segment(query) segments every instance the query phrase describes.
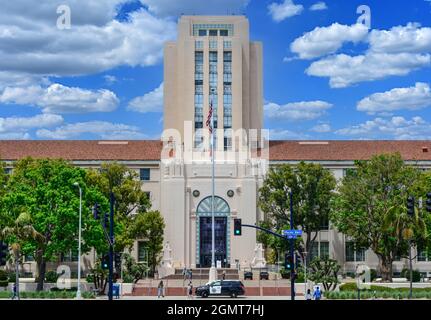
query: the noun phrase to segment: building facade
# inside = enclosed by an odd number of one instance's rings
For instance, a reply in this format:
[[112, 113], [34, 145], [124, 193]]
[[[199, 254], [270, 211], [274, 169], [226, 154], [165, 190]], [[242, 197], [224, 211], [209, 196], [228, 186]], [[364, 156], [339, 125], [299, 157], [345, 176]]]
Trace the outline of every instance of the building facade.
[[[354, 160], [366, 160], [377, 154], [399, 152], [406, 162], [425, 170], [431, 169], [431, 141], [269, 141], [262, 130], [263, 106], [262, 65], [262, 45], [249, 39], [248, 19], [241, 16], [214, 17], [184, 16], [179, 21], [177, 41], [165, 45], [164, 130], [160, 141], [0, 141], [0, 156], [11, 170], [15, 161], [24, 157], [65, 159], [78, 166], [96, 168], [104, 162], [117, 161], [139, 172], [143, 190], [148, 193], [154, 210], [160, 210], [165, 220], [165, 243], [171, 247], [173, 268], [208, 268], [211, 263], [211, 218], [212, 172], [211, 155], [215, 160], [215, 257], [223, 268], [252, 267], [256, 244], [256, 231], [245, 227], [241, 237], [233, 236], [233, 218], [241, 218], [243, 224], [254, 224], [263, 218], [257, 203], [259, 189], [264, 180], [268, 167], [284, 164], [294, 165], [302, 161], [318, 163], [331, 171], [339, 181], [354, 165]], [[371, 250], [356, 250], [352, 242], [329, 224], [320, 231], [309, 255], [316, 256], [328, 255], [340, 262], [344, 273], [353, 272], [359, 263], [377, 269], [378, 259]], [[431, 272], [431, 262], [419, 251], [413, 267], [425, 273]], [[214, 115], [215, 151], [210, 153], [208, 117], [212, 105]], [[134, 253], [138, 261], [145, 261], [145, 241], [136, 241]], [[83, 259], [82, 267], [88, 270], [94, 258], [91, 253]], [[399, 273], [408, 263], [402, 260], [394, 263], [394, 272]], [[30, 260], [25, 270], [35, 271]]]

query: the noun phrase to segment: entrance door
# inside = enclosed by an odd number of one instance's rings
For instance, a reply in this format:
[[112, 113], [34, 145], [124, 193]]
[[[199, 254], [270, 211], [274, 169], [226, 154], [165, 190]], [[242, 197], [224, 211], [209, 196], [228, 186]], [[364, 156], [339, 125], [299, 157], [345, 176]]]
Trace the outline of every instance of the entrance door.
[[[212, 247], [212, 217], [200, 217], [200, 267], [206, 268], [211, 267]], [[226, 267], [227, 251], [227, 217], [215, 217], [215, 264], [218, 260], [222, 262], [222, 267]]]

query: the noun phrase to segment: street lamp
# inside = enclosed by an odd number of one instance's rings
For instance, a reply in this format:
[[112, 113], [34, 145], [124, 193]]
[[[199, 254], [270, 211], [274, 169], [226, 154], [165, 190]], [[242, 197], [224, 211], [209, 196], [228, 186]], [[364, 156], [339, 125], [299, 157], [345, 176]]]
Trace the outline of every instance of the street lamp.
[[80, 198], [79, 215], [79, 227], [78, 246], [78, 280], [76, 298], [79, 299], [81, 298], [81, 238], [82, 210], [82, 190], [78, 182], [76, 182], [72, 185], [78, 187], [79, 191]]

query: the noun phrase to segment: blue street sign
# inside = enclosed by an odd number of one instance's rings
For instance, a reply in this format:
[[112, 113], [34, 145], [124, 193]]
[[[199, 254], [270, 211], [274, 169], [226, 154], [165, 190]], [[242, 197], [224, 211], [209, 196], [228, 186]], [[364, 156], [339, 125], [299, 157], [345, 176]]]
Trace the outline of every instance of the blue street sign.
[[283, 230], [283, 236], [287, 237], [289, 239], [295, 239], [302, 236], [302, 230], [290, 229], [288, 230]]

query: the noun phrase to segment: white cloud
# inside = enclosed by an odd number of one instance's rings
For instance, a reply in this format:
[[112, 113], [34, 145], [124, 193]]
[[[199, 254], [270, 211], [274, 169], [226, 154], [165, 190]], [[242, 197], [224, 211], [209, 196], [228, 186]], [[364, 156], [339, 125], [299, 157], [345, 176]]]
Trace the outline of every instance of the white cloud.
[[359, 136], [363, 138], [380, 139], [412, 140], [427, 140], [431, 138], [431, 123], [428, 123], [418, 116], [411, 119], [410, 121], [402, 117], [393, 117], [390, 119], [380, 118], [376, 118], [357, 125], [342, 129], [335, 132], [337, 134], [347, 136]]
[[27, 139], [31, 136], [27, 132], [28, 130], [40, 128], [52, 127], [60, 125], [63, 123], [63, 119], [61, 116], [52, 114], [43, 114], [30, 117], [16, 117], [0, 118], [0, 138], [9, 139]]
[[24, 104], [35, 105], [43, 109], [43, 113], [78, 113], [101, 112], [109, 112], [115, 110], [119, 103], [118, 99], [114, 93], [108, 90], [102, 89], [94, 91], [73, 87], [67, 87], [60, 84], [53, 84], [46, 88], [38, 86], [6, 88], [0, 96], [0, 102], [5, 103]]
[[301, 133], [294, 132], [289, 130], [281, 129], [270, 129], [269, 132], [269, 139], [272, 140], [306, 140], [311, 138], [309, 135]]
[[368, 28], [362, 24], [355, 24], [351, 26], [343, 25], [335, 23], [327, 27], [318, 27], [293, 41], [290, 47], [291, 51], [299, 55], [300, 59], [312, 59], [333, 53], [340, 49], [344, 43], [349, 42], [357, 43], [365, 39], [368, 34]]
[[318, 2], [312, 5], [310, 8], [311, 11], [316, 11], [327, 10], [328, 8], [325, 2], [321, 1], [319, 2]]
[[418, 83], [414, 87], [402, 88], [395, 88], [386, 92], [373, 94], [361, 100], [357, 106], [357, 110], [366, 112], [369, 114], [378, 114], [390, 112], [398, 110], [417, 110], [431, 106], [431, 91], [430, 86], [426, 83]]
[[272, 17], [273, 21], [280, 22], [290, 17], [301, 14], [304, 8], [303, 5], [295, 5], [292, 0], [284, 0], [284, 2], [282, 3], [271, 3], [268, 7], [269, 13]]
[[111, 75], [106, 75], [102, 78], [104, 78], [105, 82], [107, 85], [111, 85], [117, 82], [118, 80], [115, 76]]
[[405, 26], [396, 26], [389, 30], [373, 30], [369, 35], [370, 50], [374, 52], [393, 53], [409, 52], [410, 53], [431, 53], [431, 28], [427, 27], [421, 28], [419, 24], [415, 23], [410, 23]]
[[269, 118], [276, 119], [281, 119], [291, 121], [313, 120], [325, 115], [326, 111], [334, 105], [323, 101], [305, 101], [303, 102], [289, 103], [284, 105], [280, 105], [272, 102], [268, 103], [264, 106], [265, 116]]
[[83, 122], [65, 125], [54, 129], [55, 130], [41, 129], [36, 132], [37, 137], [45, 139], [71, 139], [76, 138], [83, 134], [90, 134], [102, 139], [115, 140], [120, 139], [145, 139], [147, 136], [140, 132], [139, 127], [122, 124], [118, 124], [102, 121], [91, 121], [89, 122]]
[[[410, 23], [405, 26], [398, 26], [388, 30], [374, 30], [361, 40], [368, 41], [369, 47], [365, 53], [355, 56], [340, 54], [327, 57], [313, 63], [305, 72], [309, 75], [329, 78], [331, 87], [336, 88], [348, 87], [360, 82], [377, 80], [392, 76], [404, 76], [411, 72], [431, 65], [431, 28], [421, 28], [419, 24]], [[334, 24], [340, 32], [330, 33], [328, 28], [318, 28], [294, 41], [291, 46], [292, 51], [297, 52], [302, 58], [311, 58], [335, 52], [342, 47], [343, 41], [339, 40], [344, 35], [348, 38], [356, 33], [349, 35], [347, 31], [342, 32], [342, 28], [346, 27], [338, 24]], [[360, 34], [348, 41], [360, 41]]]
[[431, 65], [431, 54], [425, 54], [401, 53], [395, 54], [373, 53], [371, 54], [352, 56], [341, 54], [328, 57], [312, 63], [306, 72], [309, 75], [320, 77], [329, 77], [330, 81], [330, 86], [334, 88], [340, 88], [347, 87], [360, 82], [377, 80], [385, 78], [389, 76], [404, 76], [415, 70]]
[[70, 30], [61, 30], [56, 27], [57, 16], [54, 1], [47, 4], [32, 5], [30, 11], [28, 1], [17, 0], [3, 5], [0, 14], [0, 61], [0, 71], [45, 76], [58, 76], [81, 75], [96, 73], [122, 65], [135, 66], [147, 66], [159, 63], [162, 59], [164, 42], [175, 39], [176, 33], [176, 23], [170, 19], [157, 18], [143, 9], [131, 13], [128, 20], [121, 22], [113, 19], [116, 11], [115, 6], [123, 1], [116, 0], [100, 1], [91, 1], [77, 0], [71, 1], [72, 26]]
[[141, 113], [154, 112], [163, 112], [163, 82], [159, 87], [148, 93], [143, 96], [137, 97], [130, 101], [128, 106], [128, 110], [136, 111]]
[[243, 9], [247, 6], [250, 0], [221, 0], [213, 1], [191, 0], [171, 1], [173, 0], [140, 0], [143, 4], [148, 6], [149, 11], [159, 16], [177, 16], [181, 14], [211, 14], [216, 15], [223, 14], [223, 15], [235, 13], [241, 13]]
[[311, 129], [311, 131], [319, 133], [326, 133], [331, 131], [331, 126], [328, 124], [319, 124], [315, 126]]

